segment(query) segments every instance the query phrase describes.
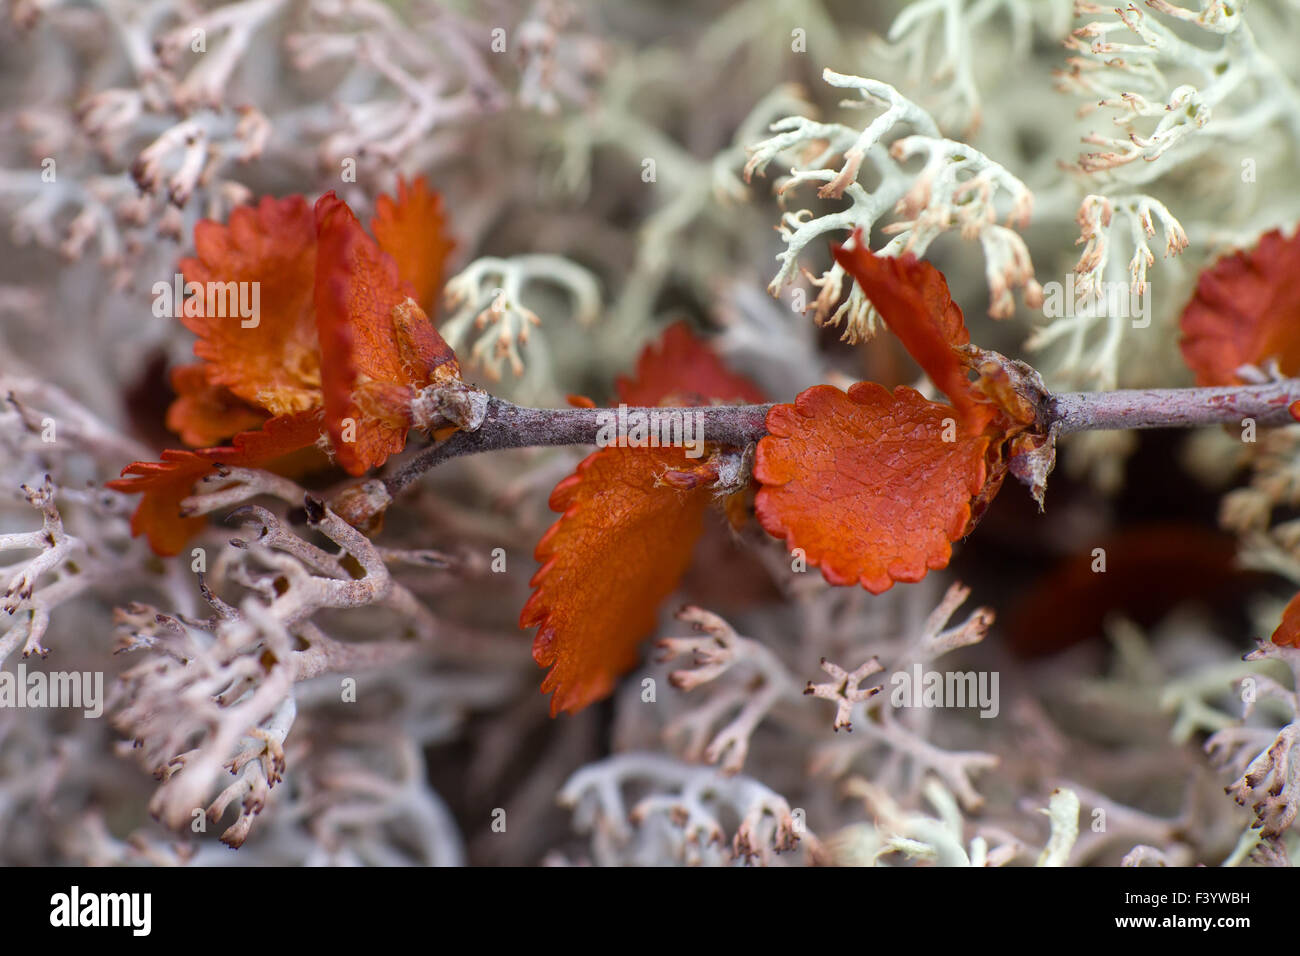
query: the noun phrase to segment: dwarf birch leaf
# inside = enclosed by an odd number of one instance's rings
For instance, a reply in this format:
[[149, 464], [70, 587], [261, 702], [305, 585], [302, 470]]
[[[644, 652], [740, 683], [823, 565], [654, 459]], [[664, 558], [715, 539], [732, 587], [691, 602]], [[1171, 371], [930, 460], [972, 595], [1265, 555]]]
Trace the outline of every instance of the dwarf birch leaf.
[[371, 219], [370, 228], [380, 248], [394, 259], [401, 278], [412, 286], [415, 300], [426, 314], [433, 315], [436, 296], [441, 288], [445, 264], [455, 245], [448, 234], [448, 227], [440, 196], [431, 190], [423, 177], [416, 177], [409, 185], [404, 178], [398, 181], [396, 198], [381, 194], [376, 203], [376, 215]]
[[[275, 415], [301, 411], [319, 403], [320, 374], [312, 303], [316, 250], [316, 232], [311, 209], [300, 195], [281, 199], [263, 198], [256, 207], [243, 206], [233, 209], [227, 225], [204, 219], [194, 229], [196, 256], [182, 261], [180, 267], [187, 283], [199, 283], [203, 292], [184, 302], [181, 321], [198, 336], [193, 353], [207, 363], [209, 383], [229, 388], [236, 396]], [[240, 305], [253, 305], [256, 294], [256, 314], [244, 318]]]
[[317, 201], [318, 255], [315, 290], [316, 319], [321, 343], [322, 388], [330, 437], [340, 465], [355, 476], [377, 466], [403, 447], [411, 421], [409, 407], [416, 390], [434, 382], [460, 377], [455, 357], [414, 300], [411, 287], [399, 277], [397, 264], [363, 229], [349, 208], [331, 192]]
[[[186, 279], [205, 287], [184, 303], [183, 322], [200, 337], [194, 351], [204, 362], [175, 369], [172, 377], [177, 396], [166, 421], [188, 444], [208, 445], [234, 434], [231, 446], [165, 451], [160, 462], [133, 462], [110, 487], [145, 494], [133, 518], [133, 533], [146, 533], [158, 553], [174, 554], [204, 521], [181, 516], [179, 504], [214, 463], [283, 469], [284, 455], [313, 446], [326, 428], [340, 465], [358, 475], [404, 447], [414, 395], [426, 386], [459, 380], [457, 360], [415, 300], [417, 283], [426, 297], [440, 279], [442, 262], [448, 248], [439, 199], [419, 180], [410, 187], [400, 182], [397, 201], [382, 196], [375, 222], [389, 251], [366, 234], [349, 208], [331, 192], [310, 208], [302, 196], [262, 200], [257, 206], [234, 209], [227, 224], [201, 221], [195, 229], [196, 256], [181, 263]], [[242, 305], [254, 303], [245, 289], [256, 290], [258, 308], [246, 317]], [[264, 423], [262, 432], [245, 430]]]
[[1286, 238], [1279, 230], [1264, 235], [1255, 249], [1226, 256], [1200, 274], [1195, 293], [1181, 316], [1183, 357], [1201, 387], [1241, 383], [1237, 370], [1244, 365], [1260, 366], [1273, 359], [1283, 374], [1293, 376], [1300, 372], [1300, 233]]
[[712, 492], [705, 485], [686, 492], [659, 482], [659, 473], [691, 464], [681, 448], [609, 448], [593, 453], [553, 490], [549, 506], [563, 514], [538, 543], [535, 556], [542, 564], [530, 583], [536, 588], [519, 617], [522, 628], [538, 626], [532, 654], [539, 665], [550, 668], [541, 688], [544, 693], [552, 692], [551, 713], [574, 712], [609, 694], [617, 678], [636, 663], [638, 645], [655, 627], [659, 604], [675, 589], [690, 560]]
[[616, 389], [620, 401], [630, 406], [685, 405], [707, 404], [711, 401], [734, 402], [739, 404], [763, 402], [765, 397], [754, 383], [728, 369], [706, 342], [696, 337], [685, 322], [678, 322], [668, 327], [659, 342], [648, 345], [639, 356], [634, 376], [617, 378]]
[[895, 581], [919, 581], [929, 570], [947, 566], [952, 542], [963, 536], [972, 517], [972, 501], [985, 487], [990, 436], [970, 433], [953, 421], [953, 409], [929, 401], [910, 388], [900, 387], [892, 393], [875, 383], [858, 383], [846, 393], [825, 384], [803, 392], [793, 405], [774, 405], [767, 418], [768, 435], [758, 443], [754, 474], [762, 486], [756, 497], [756, 514], [764, 528], [792, 548], [799, 548], [833, 585], [860, 584], [875, 594], [888, 589]]
[[321, 412], [317, 409], [269, 419], [261, 430], [240, 433], [232, 439], [231, 445], [193, 450], [164, 450], [159, 462], [135, 462], [123, 469], [121, 478], [107, 483], [107, 487], [128, 494], [140, 493], [144, 495], [132, 518], [131, 526], [133, 535], [145, 534], [155, 552], [161, 555], [174, 555], [207, 523], [205, 516], [188, 517], [181, 514], [181, 502], [192, 494], [195, 482], [219, 465], [249, 468], [275, 467], [292, 454], [313, 447], [325, 428]]
[[[535, 590], [521, 613], [520, 627], [538, 626], [533, 653], [539, 665], [550, 668], [541, 688], [552, 693], [551, 713], [576, 711], [611, 692], [616, 679], [636, 663], [638, 645], [654, 628], [659, 604], [676, 588], [702, 532], [716, 472], [706, 460], [688, 458], [683, 448], [611, 447], [595, 452], [553, 490], [550, 505], [562, 514], [538, 544], [535, 556], [543, 564], [532, 580]], [[619, 399], [628, 405], [705, 404], [711, 399], [763, 400], [756, 386], [728, 370], [708, 347], [679, 322], [641, 354], [634, 377], [618, 379]]]

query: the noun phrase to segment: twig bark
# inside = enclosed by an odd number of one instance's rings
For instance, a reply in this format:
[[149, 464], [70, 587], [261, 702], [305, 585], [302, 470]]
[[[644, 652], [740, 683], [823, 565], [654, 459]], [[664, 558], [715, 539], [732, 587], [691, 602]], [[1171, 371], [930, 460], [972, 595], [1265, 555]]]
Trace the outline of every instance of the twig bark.
[[[1293, 423], [1288, 406], [1300, 398], [1300, 379], [1287, 379], [1260, 385], [1054, 394], [1042, 402], [1040, 426], [1046, 433], [1055, 423], [1061, 433], [1095, 430], [1115, 430], [1238, 424], [1248, 417], [1261, 427]], [[595, 444], [603, 419], [612, 410], [593, 408], [541, 409], [519, 406], [498, 398], [490, 398], [483, 422], [476, 431], [462, 431], [420, 452], [384, 480], [388, 492], [394, 495], [436, 465], [455, 457], [508, 448]], [[766, 434], [765, 421], [770, 404], [734, 406], [706, 406], [690, 408], [628, 408], [628, 413], [698, 413], [704, 438], [712, 444], [744, 448]]]
[[1051, 396], [1046, 402], [1047, 424], [1059, 422], [1061, 432], [1203, 426], [1217, 424], [1241, 424], [1244, 419], [1253, 419], [1257, 426], [1274, 426], [1295, 423], [1288, 410], [1290, 404], [1300, 398], [1300, 380], [1290, 379], [1260, 385], [1175, 389], [1131, 390], [1085, 393], [1063, 393]]
[[[389, 493], [394, 495], [425, 472], [446, 460], [463, 455], [510, 448], [594, 444], [602, 423], [601, 417], [613, 411], [606, 408], [539, 409], [520, 406], [494, 397], [489, 399], [486, 415], [478, 430], [459, 432], [417, 454], [384, 482]], [[738, 406], [704, 406], [678, 409], [628, 407], [628, 415], [653, 412], [660, 415], [673, 412], [698, 414], [703, 436], [710, 443], [744, 448], [765, 434], [765, 419], [771, 404]]]

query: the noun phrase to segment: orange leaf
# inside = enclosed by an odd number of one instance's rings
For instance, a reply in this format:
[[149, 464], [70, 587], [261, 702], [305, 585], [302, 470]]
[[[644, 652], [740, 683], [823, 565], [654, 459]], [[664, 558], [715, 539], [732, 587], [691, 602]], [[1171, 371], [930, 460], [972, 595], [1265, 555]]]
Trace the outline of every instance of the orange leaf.
[[[314, 212], [300, 195], [233, 210], [228, 225], [204, 220], [195, 227], [196, 257], [182, 262], [185, 279], [204, 288], [184, 302], [183, 322], [199, 336], [194, 353], [206, 361], [173, 371], [177, 399], [168, 412], [168, 425], [189, 444], [206, 445], [234, 434], [232, 446], [163, 452], [161, 461], [132, 463], [110, 487], [145, 496], [133, 517], [133, 533], [147, 533], [156, 552], [175, 553], [204, 520], [180, 515], [180, 503], [215, 462], [247, 467], [290, 467], [286, 454], [314, 446], [322, 430], [328, 428], [339, 462], [354, 475], [379, 464], [403, 446], [412, 415], [409, 403], [420, 388], [459, 379], [457, 359], [414, 300], [417, 285], [429, 294], [440, 279], [442, 260], [448, 249], [439, 199], [421, 179], [409, 187], [400, 182], [397, 202], [381, 196], [375, 226], [411, 274], [399, 274], [399, 264], [362, 230], [354, 214], [331, 192], [318, 201]], [[252, 317], [241, 312], [256, 292], [258, 309]], [[245, 430], [265, 422], [263, 432]], [[268, 422], [262, 408], [276, 415]]]
[[107, 483], [107, 487], [129, 494], [143, 493], [144, 497], [132, 517], [132, 534], [147, 534], [152, 548], [160, 555], [173, 555], [179, 552], [187, 541], [206, 524], [206, 516], [183, 516], [180, 503], [192, 493], [195, 482], [219, 465], [253, 468], [274, 467], [295, 452], [313, 446], [323, 431], [323, 422], [319, 409], [269, 419], [261, 430], [240, 433], [233, 438], [231, 446], [189, 450], [165, 450], [159, 462], [135, 462], [123, 470], [121, 478]]
[[399, 178], [396, 200], [386, 195], [381, 195], [376, 202], [376, 215], [371, 219], [370, 228], [380, 248], [395, 260], [400, 277], [413, 286], [415, 299], [425, 313], [433, 314], [436, 295], [441, 288], [444, 266], [455, 245], [448, 235], [448, 228], [440, 196], [431, 190], [423, 177], [417, 177], [411, 184]]
[[[801, 548], [809, 564], [818, 565], [829, 582], [838, 586], [856, 583], [877, 594], [898, 581], [919, 581], [929, 570], [947, 566], [952, 542], [963, 536], [972, 517], [972, 501], [985, 487], [990, 436], [971, 433], [954, 419], [952, 408], [928, 401], [911, 388], [900, 387], [892, 394], [875, 383], [858, 383], [846, 393], [825, 384], [803, 392], [793, 405], [774, 405], [767, 418], [768, 434], [758, 444], [754, 472], [762, 487], [756, 497], [756, 514], [767, 532], [786, 541], [788, 548]], [[946, 426], [953, 441], [944, 441]]]
[[202, 362], [173, 368], [170, 379], [178, 396], [167, 411], [166, 426], [178, 434], [186, 444], [193, 446], [212, 446], [237, 433], [258, 427], [269, 417], [266, 412], [240, 399], [226, 387], [213, 385], [208, 378], [208, 366]]
[[953, 302], [944, 275], [931, 264], [906, 253], [901, 257], [876, 256], [868, 249], [862, 230], [854, 233], [855, 245], [851, 250], [839, 245], [833, 248], [835, 259], [856, 281], [891, 330], [939, 389], [951, 400], [961, 419], [973, 431], [981, 430], [993, 414], [970, 380], [966, 361], [954, 347], [968, 344], [969, 337], [960, 308]]
[[409, 402], [420, 387], [460, 377], [455, 356], [410, 295], [410, 286], [399, 278], [397, 265], [364, 230], [348, 206], [330, 191], [316, 203], [318, 246], [315, 295], [316, 317], [321, 346], [322, 383], [327, 424], [338, 461], [350, 473], [358, 476], [403, 448], [410, 423]]
[[1284, 609], [1281, 622], [1272, 635], [1272, 642], [1279, 645], [1295, 647], [1300, 645], [1300, 593], [1297, 593], [1289, 602]]
[[[610, 693], [616, 679], [636, 663], [638, 643], [654, 629], [658, 606], [678, 585], [704, 526], [703, 516], [712, 498], [717, 469], [706, 459], [689, 459], [682, 448], [609, 448], [594, 452], [554, 489], [549, 505], [562, 514], [539, 542], [535, 555], [542, 565], [531, 582], [536, 589], [521, 612], [520, 627], [540, 626], [534, 642], [534, 658], [541, 666], [551, 668], [542, 685], [543, 692], [552, 692], [551, 713], [573, 712]], [[713, 398], [760, 402], [763, 396], [751, 382], [730, 372], [707, 346], [682, 323], [670, 326], [659, 343], [648, 346], [639, 358], [635, 377], [617, 380], [619, 399], [629, 405], [657, 406], [671, 402], [706, 404]]]
[[615, 382], [619, 401], [631, 406], [686, 405], [708, 404], [712, 400], [741, 404], [763, 402], [764, 398], [759, 388], [746, 378], [731, 372], [705, 342], [695, 337], [686, 322], [677, 322], [667, 329], [659, 343], [648, 345], [638, 359], [634, 378], [621, 377]]
[[1300, 374], [1300, 243], [1300, 233], [1285, 238], [1279, 230], [1264, 235], [1254, 250], [1229, 255], [1201, 273], [1193, 298], [1186, 307], [1181, 318], [1183, 356], [1201, 386], [1240, 384], [1237, 369], [1244, 365], [1260, 365], [1273, 358], [1284, 375]]
[[[212, 385], [228, 387], [235, 395], [276, 415], [305, 410], [319, 403], [319, 368], [312, 300], [316, 238], [311, 209], [300, 195], [281, 199], [263, 198], [257, 207], [236, 207], [226, 225], [204, 219], [195, 226], [196, 257], [181, 261], [180, 267], [187, 283], [202, 284], [205, 293], [185, 300], [182, 322], [199, 336], [193, 353], [208, 363], [208, 379]], [[240, 294], [249, 306], [257, 293], [257, 315], [245, 320], [238, 309]], [[235, 290], [234, 307], [228, 292]]]
[[541, 687], [544, 693], [552, 692], [551, 713], [574, 712], [610, 693], [617, 678], [636, 663], [638, 644], [655, 628], [658, 605], [675, 589], [690, 560], [712, 492], [705, 485], [686, 492], [658, 482], [660, 473], [692, 465], [682, 449], [609, 447], [587, 456], [575, 473], [555, 486], [549, 506], [563, 514], [538, 543], [535, 555], [542, 565], [530, 582], [536, 589], [521, 612], [521, 627], [539, 626], [532, 651], [537, 664], [550, 669]]

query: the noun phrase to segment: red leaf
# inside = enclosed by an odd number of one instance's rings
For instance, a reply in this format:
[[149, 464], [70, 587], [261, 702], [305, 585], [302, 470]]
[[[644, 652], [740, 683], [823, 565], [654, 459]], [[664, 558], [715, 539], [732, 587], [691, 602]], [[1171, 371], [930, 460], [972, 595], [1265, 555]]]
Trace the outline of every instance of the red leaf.
[[1296, 594], [1286, 606], [1280, 623], [1272, 635], [1272, 642], [1279, 645], [1295, 647], [1300, 646], [1300, 593]]
[[898, 258], [874, 255], [867, 247], [862, 230], [855, 232], [855, 248], [835, 247], [833, 252], [837, 262], [851, 274], [891, 330], [934, 383], [952, 402], [963, 422], [973, 431], [980, 431], [991, 417], [992, 411], [969, 378], [969, 370], [963, 355], [955, 347], [968, 344], [969, 337], [960, 308], [953, 302], [944, 277], [933, 265], [908, 254]]
[[411, 287], [400, 279], [396, 263], [363, 229], [349, 208], [330, 191], [316, 203], [318, 254], [315, 289], [316, 318], [321, 344], [321, 378], [329, 432], [340, 466], [358, 476], [403, 448], [410, 422], [409, 403], [416, 390], [426, 385], [460, 377], [454, 355], [411, 296]]
[[738, 404], [764, 402], [763, 394], [749, 379], [731, 372], [705, 342], [695, 337], [686, 322], [677, 322], [667, 329], [659, 343], [648, 345], [639, 357], [633, 378], [619, 376], [616, 382], [616, 390], [620, 401], [630, 406], [687, 405], [707, 404], [714, 400]]
[[828, 582], [838, 585], [858, 583], [877, 594], [898, 581], [918, 581], [930, 569], [947, 566], [952, 543], [968, 532], [1000, 487], [1006, 469], [1005, 444], [1035, 422], [1035, 405], [1019, 392], [1008, 362], [989, 352], [979, 357], [977, 382], [970, 378], [977, 351], [964, 348], [970, 339], [941, 272], [909, 255], [896, 259], [871, 254], [859, 230], [854, 249], [835, 248], [835, 259], [851, 274], [914, 359], [953, 402], [952, 408], [928, 401], [911, 389], [901, 387], [892, 394], [876, 384], [858, 383], [847, 394], [823, 385], [800, 394], [794, 405], [775, 405], [767, 416], [768, 434], [758, 442], [754, 475], [761, 484], [754, 507], [763, 528], [820, 567]]
[[168, 418], [190, 444], [211, 443], [252, 424], [250, 412], [238, 406], [240, 400], [278, 415], [326, 405], [331, 436], [342, 465], [354, 475], [376, 466], [405, 444], [410, 394], [433, 381], [458, 376], [454, 357], [420, 307], [407, 300], [431, 301], [441, 279], [443, 261], [450, 248], [439, 198], [421, 178], [409, 186], [401, 180], [397, 201], [382, 195], [373, 222], [382, 242], [369, 238], [346, 205], [331, 192], [318, 201], [314, 214], [301, 196], [262, 200], [257, 207], [235, 208], [227, 225], [202, 220], [195, 230], [197, 256], [181, 263], [187, 280], [217, 290], [256, 288], [261, 304], [251, 326], [220, 296], [210, 316], [204, 295], [186, 300], [184, 321], [199, 337], [194, 352], [205, 361], [202, 378], [196, 370], [180, 374], [179, 397]]
[[1254, 250], [1238, 252], [1222, 259], [1201, 273], [1194, 296], [1181, 315], [1183, 357], [1201, 386], [1227, 385], [1241, 383], [1236, 370], [1245, 364], [1260, 366], [1270, 359], [1276, 360], [1282, 373], [1292, 377], [1300, 372], [1300, 233], [1285, 238], [1278, 230], [1264, 235]]
[[440, 196], [430, 189], [424, 177], [418, 177], [408, 185], [405, 179], [399, 179], [396, 199], [383, 194], [376, 202], [376, 215], [371, 219], [370, 228], [380, 248], [395, 260], [401, 280], [411, 284], [417, 302], [426, 314], [433, 315], [436, 295], [441, 288], [445, 263], [455, 245], [448, 234], [448, 227]]
[[269, 417], [265, 411], [242, 400], [226, 387], [213, 385], [209, 379], [209, 366], [202, 362], [173, 368], [170, 379], [178, 396], [167, 411], [166, 426], [178, 434], [186, 444], [193, 446], [209, 446], [217, 444], [237, 433], [258, 427]]
[[610, 447], [589, 455], [572, 475], [556, 485], [549, 506], [563, 514], [538, 543], [535, 556], [542, 564], [530, 583], [536, 589], [521, 612], [520, 627], [539, 626], [532, 652], [537, 664], [550, 669], [541, 687], [544, 693], [552, 692], [551, 713], [574, 712], [609, 694], [617, 678], [637, 663], [637, 646], [655, 628], [658, 606], [675, 588], [688, 565], [712, 494], [706, 485], [687, 492], [659, 483], [659, 473], [692, 464], [681, 449], [624, 448]]
[[163, 556], [177, 554], [187, 541], [206, 524], [206, 517], [182, 515], [181, 501], [191, 495], [196, 481], [213, 470], [216, 465], [252, 468], [274, 467], [295, 452], [313, 446], [323, 431], [323, 420], [319, 409], [269, 419], [261, 430], [241, 433], [234, 437], [231, 445], [197, 450], [164, 450], [160, 462], [135, 462], [123, 470], [121, 478], [107, 483], [107, 487], [129, 494], [143, 493], [144, 497], [133, 515], [131, 527], [133, 535], [146, 534], [154, 551]]
[[[376, 466], [403, 447], [411, 418], [410, 401], [420, 388], [459, 379], [456, 358], [415, 300], [416, 293], [428, 297], [440, 280], [442, 261], [451, 244], [445, 237], [440, 201], [421, 179], [409, 187], [401, 181], [397, 202], [381, 196], [374, 222], [385, 248], [365, 233], [351, 210], [331, 192], [319, 199], [314, 212], [300, 195], [233, 210], [228, 225], [204, 220], [195, 227], [196, 257], [181, 263], [187, 281], [204, 284], [204, 294], [185, 300], [183, 322], [199, 336], [194, 352], [205, 362], [176, 369], [172, 378], [178, 397], [168, 412], [168, 424], [189, 444], [206, 445], [235, 434], [232, 446], [163, 452], [161, 463], [134, 462], [111, 487], [146, 494], [132, 520], [135, 533], [147, 533], [158, 553], [175, 553], [203, 522], [179, 514], [179, 503], [215, 461], [249, 467], [282, 466], [285, 453], [312, 446], [326, 426], [340, 464], [354, 475]], [[257, 289], [261, 305], [255, 316], [242, 316], [228, 290]], [[245, 430], [266, 420], [265, 410], [275, 415], [260, 432]], [[222, 296], [209, 301], [209, 288]]]
[[[228, 388], [238, 397], [275, 415], [304, 410], [319, 404], [319, 369], [312, 299], [316, 254], [315, 228], [310, 207], [300, 195], [281, 199], [263, 198], [256, 207], [235, 207], [226, 225], [204, 219], [195, 226], [196, 257], [181, 261], [180, 267], [186, 281], [201, 284], [205, 293], [185, 301], [182, 322], [198, 336], [193, 353], [207, 363], [209, 383]], [[259, 304], [254, 326], [232, 307], [228, 293], [242, 288], [249, 303], [255, 289]], [[214, 291], [212, 314], [208, 314], [207, 290]]]
[[[963, 536], [972, 518], [972, 500], [983, 491], [989, 475], [986, 460], [991, 437], [970, 432], [956, 420], [952, 408], [930, 402], [910, 388], [900, 387], [892, 394], [875, 383], [858, 383], [847, 394], [826, 384], [806, 390], [793, 405], [775, 405], [767, 417], [768, 434], [758, 444], [754, 475], [763, 484], [756, 498], [756, 514], [767, 532], [786, 541], [788, 548], [801, 548], [810, 564], [820, 566], [827, 581], [838, 586], [857, 583], [878, 594], [897, 581], [919, 581], [928, 570], [947, 566], [952, 542]], [[945, 428], [954, 441], [944, 441]]]
[[[562, 514], [539, 542], [535, 555], [542, 565], [530, 583], [536, 588], [521, 613], [520, 627], [539, 626], [533, 650], [535, 661], [550, 670], [542, 685], [543, 692], [552, 692], [551, 713], [573, 712], [610, 693], [617, 678], [636, 663], [638, 644], [655, 628], [658, 605], [677, 587], [704, 526], [703, 516], [712, 498], [716, 471], [707, 459], [689, 459], [682, 448], [609, 448], [595, 452], [554, 489], [549, 505]], [[619, 378], [618, 395], [624, 404], [654, 406], [674, 402], [704, 404], [713, 398], [760, 402], [763, 396], [751, 382], [730, 372], [683, 323], [668, 328], [659, 344], [646, 347], [638, 362], [635, 379]]]

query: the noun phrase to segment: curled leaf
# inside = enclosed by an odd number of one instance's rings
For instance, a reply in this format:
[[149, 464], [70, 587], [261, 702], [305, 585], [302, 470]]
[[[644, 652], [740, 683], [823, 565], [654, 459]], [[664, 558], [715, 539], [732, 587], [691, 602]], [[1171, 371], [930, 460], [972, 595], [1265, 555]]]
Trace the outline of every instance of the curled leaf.
[[411, 286], [400, 278], [396, 262], [365, 232], [351, 210], [331, 192], [317, 201], [318, 256], [315, 289], [315, 311], [321, 346], [321, 363], [326, 421], [339, 463], [354, 476], [377, 466], [404, 446], [410, 422], [410, 402], [419, 388], [460, 378], [456, 358], [411, 295]]
[[[374, 222], [384, 246], [366, 234], [349, 208], [331, 192], [310, 208], [302, 196], [263, 200], [255, 207], [235, 208], [226, 224], [202, 220], [195, 229], [196, 256], [181, 263], [186, 281], [200, 284], [183, 304], [183, 322], [199, 336], [194, 353], [205, 361], [172, 372], [177, 396], [166, 421], [190, 445], [212, 445], [234, 434], [231, 446], [164, 452], [160, 462], [133, 462], [110, 487], [145, 494], [133, 518], [134, 533], [146, 533], [158, 553], [174, 554], [204, 522], [179, 515], [179, 503], [213, 463], [282, 469], [285, 454], [313, 446], [326, 428], [340, 465], [358, 475], [402, 448], [412, 419], [411, 402], [422, 388], [459, 380], [457, 360], [415, 300], [438, 282], [448, 248], [439, 198], [420, 179], [413, 184], [400, 183], [397, 201], [382, 196]], [[249, 430], [265, 422], [262, 433]]]
[[312, 302], [316, 252], [316, 231], [311, 209], [300, 195], [281, 199], [263, 198], [256, 207], [242, 206], [233, 210], [226, 225], [203, 219], [194, 229], [196, 256], [180, 262], [186, 283], [197, 283], [203, 291], [185, 301], [181, 321], [198, 336], [193, 353], [207, 363], [209, 383], [229, 388], [234, 395], [275, 415], [301, 411], [319, 404], [320, 376]]

